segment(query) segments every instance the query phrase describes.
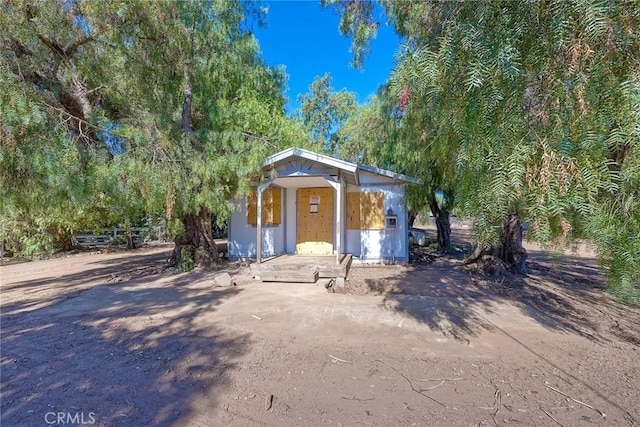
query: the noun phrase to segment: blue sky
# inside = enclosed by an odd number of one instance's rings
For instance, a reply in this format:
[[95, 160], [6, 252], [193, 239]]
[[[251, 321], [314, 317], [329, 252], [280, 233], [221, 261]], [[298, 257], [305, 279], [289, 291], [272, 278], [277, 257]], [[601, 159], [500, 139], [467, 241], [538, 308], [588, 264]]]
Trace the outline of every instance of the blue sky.
[[364, 70], [356, 70], [349, 66], [352, 56], [350, 49], [351, 40], [338, 33], [339, 15], [332, 9], [321, 7], [318, 0], [296, 1], [267, 1], [263, 3], [269, 7], [266, 27], [253, 29], [259, 41], [263, 56], [269, 66], [284, 65], [289, 78], [287, 96], [289, 100], [286, 111], [291, 113], [298, 107], [297, 96], [308, 92], [310, 84], [316, 76], [321, 76], [327, 72], [331, 73], [333, 87], [337, 90], [344, 88], [357, 94], [359, 103], [364, 103], [371, 94], [375, 94], [379, 86], [386, 81], [392, 67], [399, 40], [392, 28], [386, 25], [381, 15], [376, 17], [381, 24], [376, 39], [372, 41], [371, 52], [364, 64]]

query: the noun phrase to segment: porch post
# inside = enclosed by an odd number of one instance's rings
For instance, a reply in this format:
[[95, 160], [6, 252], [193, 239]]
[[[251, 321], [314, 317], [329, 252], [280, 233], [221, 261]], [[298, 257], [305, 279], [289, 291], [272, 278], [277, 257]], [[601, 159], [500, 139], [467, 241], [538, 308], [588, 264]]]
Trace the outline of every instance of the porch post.
[[262, 263], [262, 196], [263, 186], [259, 185], [257, 189], [257, 224], [256, 222], [257, 228], [256, 255], [256, 259], [257, 263]]
[[336, 192], [335, 203], [335, 237], [334, 235], [336, 251], [336, 262], [339, 266], [341, 260], [342, 246], [341, 237], [343, 233], [342, 229], [343, 223], [342, 218], [343, 206], [342, 202], [343, 192], [343, 186], [341, 174], [341, 171], [338, 171], [337, 177], [335, 180], [329, 176], [325, 176], [325, 179]]
[[256, 259], [257, 263], [262, 263], [262, 195], [263, 191], [269, 187], [272, 183], [273, 179], [268, 179], [267, 181], [257, 187], [257, 219], [256, 226], [257, 230], [256, 251]]
[[340, 266], [341, 258], [342, 244], [341, 240], [342, 232], [342, 193], [343, 195], [342, 186], [341, 171], [338, 171], [337, 179], [336, 194], [336, 221], [335, 225], [336, 229], [335, 231], [336, 253], [336, 264]]

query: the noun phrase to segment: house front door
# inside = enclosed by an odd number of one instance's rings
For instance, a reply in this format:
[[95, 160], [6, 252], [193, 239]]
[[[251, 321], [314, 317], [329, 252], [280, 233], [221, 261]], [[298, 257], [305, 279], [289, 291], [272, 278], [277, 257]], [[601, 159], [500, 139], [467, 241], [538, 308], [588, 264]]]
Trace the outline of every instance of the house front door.
[[302, 188], [297, 190], [297, 227], [296, 253], [303, 255], [329, 255], [333, 254], [334, 236], [334, 192], [332, 187], [319, 187], [317, 188]]

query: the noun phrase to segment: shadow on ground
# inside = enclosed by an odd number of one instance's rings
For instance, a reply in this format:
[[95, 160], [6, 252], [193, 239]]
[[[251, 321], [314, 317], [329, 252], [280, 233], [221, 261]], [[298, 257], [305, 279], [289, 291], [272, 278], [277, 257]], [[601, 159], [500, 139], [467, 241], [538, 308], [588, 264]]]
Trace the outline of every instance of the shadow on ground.
[[[628, 307], [616, 302], [605, 290], [604, 278], [597, 265], [597, 259], [569, 255], [555, 256], [543, 251], [529, 251], [530, 274], [526, 276], [508, 274], [503, 277], [491, 278], [470, 272], [462, 266], [458, 254], [448, 255], [439, 255], [435, 252], [429, 256], [422, 255], [419, 261], [386, 274], [383, 270], [368, 269], [361, 274], [360, 285], [347, 285], [365, 287], [352, 293], [384, 295], [384, 307], [407, 315], [448, 337], [464, 342], [484, 331], [496, 329], [494, 324], [486, 319], [500, 308], [505, 316], [504, 302], [508, 302], [516, 312], [525, 314], [527, 318], [550, 330], [579, 335], [598, 342], [608, 342], [618, 338], [640, 347], [640, 310]], [[464, 235], [458, 235], [459, 243], [465, 245]]]
[[366, 288], [365, 293], [372, 293], [385, 296], [382, 303], [385, 309], [403, 313], [425, 324], [432, 330], [440, 332], [444, 335], [466, 343], [470, 336], [475, 336], [482, 330], [491, 329], [491, 325], [483, 319], [482, 314], [492, 313], [495, 309], [495, 301], [500, 298], [489, 289], [476, 286], [465, 272], [454, 270], [452, 266], [442, 260], [438, 260], [428, 265], [416, 265], [398, 268], [396, 271], [368, 268], [362, 274], [368, 276], [362, 279]]
[[[2, 291], [6, 293], [18, 291], [25, 297], [36, 299], [40, 299], [38, 295], [49, 291], [55, 286], [55, 296], [47, 300], [44, 305], [52, 305], [69, 298], [85, 289], [85, 285], [89, 286], [93, 283], [102, 281], [108, 283], [117, 282], [134, 278], [145, 277], [166, 271], [166, 260], [171, 252], [162, 252], [147, 254], [134, 254], [124, 257], [120, 257], [105, 261], [97, 261], [88, 264], [94, 266], [75, 273], [65, 274], [59, 277], [49, 277], [38, 280], [26, 280], [3, 284]], [[32, 306], [42, 307], [44, 301], [40, 300], [31, 304], [3, 305], [0, 309], [3, 316], [15, 313], [19, 311], [28, 311]]]
[[595, 341], [607, 342], [617, 338], [640, 347], [640, 310], [621, 304], [606, 292], [606, 285], [603, 273], [598, 267], [596, 259], [570, 255], [552, 256], [545, 252], [529, 250], [530, 260], [529, 265], [530, 272], [527, 276], [509, 275], [504, 286], [496, 287], [496, 292], [504, 297], [521, 303], [523, 311], [543, 325], [553, 329], [560, 329], [578, 334]]
[[[139, 276], [132, 280], [96, 285], [83, 291], [57, 298], [49, 305], [37, 308], [23, 307], [24, 301], [2, 306], [2, 353], [0, 360], [2, 386], [1, 407], [1, 425], [46, 425], [45, 416], [49, 413], [83, 414], [85, 423], [92, 412], [96, 425], [148, 426], [180, 424], [189, 416], [197, 396], [206, 396], [207, 407], [213, 408], [218, 405], [219, 397], [229, 386], [227, 372], [234, 369], [237, 359], [244, 354], [250, 341], [250, 336], [225, 334], [207, 315], [226, 300], [242, 291], [236, 288], [216, 289], [196, 283], [203, 275], [194, 273], [171, 276]], [[136, 270], [150, 264], [149, 255], [138, 255], [99, 266], [91, 272], [93, 280]], [[61, 283], [83, 282], [87, 272], [54, 279]], [[39, 281], [35, 283], [18, 283], [17, 288], [25, 291], [47, 284]]]

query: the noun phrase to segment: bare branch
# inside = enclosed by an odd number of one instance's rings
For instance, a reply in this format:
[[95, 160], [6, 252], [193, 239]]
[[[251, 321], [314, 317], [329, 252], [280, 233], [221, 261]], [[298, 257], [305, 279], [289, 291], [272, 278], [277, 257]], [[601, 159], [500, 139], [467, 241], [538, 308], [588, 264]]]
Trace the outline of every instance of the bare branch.
[[77, 121], [87, 126], [99, 131], [107, 133], [111, 135], [126, 139], [127, 137], [123, 135], [113, 131], [104, 129], [85, 120], [72, 114], [66, 110], [52, 105], [45, 102], [43, 102], [43, 105], [61, 113], [66, 114], [69, 118]]
[[546, 387], [558, 393], [575, 402], [581, 405], [591, 409], [599, 413], [602, 417], [606, 417], [606, 414], [598, 409], [586, 403], [580, 401], [574, 398], [555, 388], [548, 385], [549, 384], [544, 384], [545, 386]]
[[36, 33], [38, 39], [48, 48], [55, 54], [59, 56], [60, 58], [65, 59], [67, 58], [64, 49], [57, 43], [53, 41], [49, 40], [40, 34]]
[[64, 54], [68, 57], [72, 57], [77, 51], [80, 47], [95, 40], [96, 38], [96, 34], [94, 34], [87, 37], [81, 39], [63, 49]]
[[389, 367], [393, 370], [408, 382], [412, 390], [417, 393], [423, 396], [444, 407], [446, 407], [443, 403], [426, 394], [425, 393], [425, 389], [416, 388], [411, 380], [395, 368], [391, 366]]

